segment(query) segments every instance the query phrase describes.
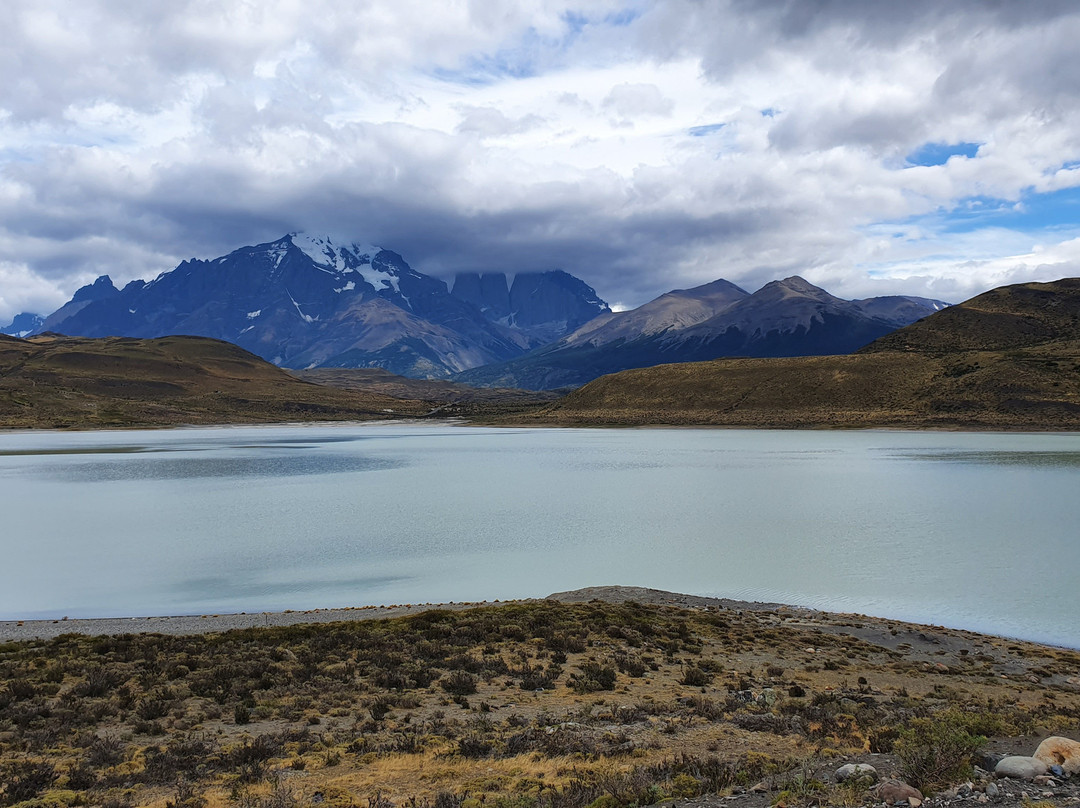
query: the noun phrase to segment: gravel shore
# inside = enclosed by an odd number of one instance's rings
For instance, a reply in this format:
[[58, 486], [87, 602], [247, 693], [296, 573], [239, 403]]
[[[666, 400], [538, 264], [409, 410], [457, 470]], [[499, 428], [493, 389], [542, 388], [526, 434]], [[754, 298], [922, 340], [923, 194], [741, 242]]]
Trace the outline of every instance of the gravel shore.
[[[510, 601], [483, 601], [392, 605], [250, 613], [79, 619], [0, 621], [0, 641], [41, 640], [71, 633], [94, 636], [142, 633], [190, 635], [250, 628], [390, 618], [436, 609], [456, 610], [496, 605]], [[810, 614], [809, 610], [772, 603], [760, 603], [682, 594], [638, 587], [616, 586], [600, 586], [552, 594], [546, 599], [569, 603], [596, 599], [615, 603], [633, 600], [638, 602], [687, 608], [717, 608], [772, 611], [781, 610]], [[515, 602], [534, 602], [536, 599], [523, 599]]]
[[177, 635], [190, 635], [250, 628], [389, 618], [418, 613], [436, 608], [455, 610], [495, 604], [496, 602], [471, 603], [417, 604], [251, 613], [79, 619], [0, 621], [0, 641], [13, 641], [49, 639], [69, 633], [95, 636], [137, 633], [155, 633]]

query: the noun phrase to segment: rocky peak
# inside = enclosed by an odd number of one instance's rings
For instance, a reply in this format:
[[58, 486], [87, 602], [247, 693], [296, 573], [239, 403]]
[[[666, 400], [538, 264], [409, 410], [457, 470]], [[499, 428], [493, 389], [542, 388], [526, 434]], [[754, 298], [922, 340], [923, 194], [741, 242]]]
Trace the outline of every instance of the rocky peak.
[[77, 290], [74, 294], [71, 301], [75, 303], [92, 301], [102, 299], [118, 294], [119, 290], [115, 286], [108, 275], [99, 276], [92, 284], [86, 285]]

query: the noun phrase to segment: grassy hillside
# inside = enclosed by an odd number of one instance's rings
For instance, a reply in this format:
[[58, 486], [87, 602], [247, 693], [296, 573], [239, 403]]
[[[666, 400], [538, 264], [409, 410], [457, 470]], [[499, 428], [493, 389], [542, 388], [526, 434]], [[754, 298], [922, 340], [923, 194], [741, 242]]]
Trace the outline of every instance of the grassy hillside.
[[[1077, 652], [892, 621], [779, 608], [672, 607], [631, 601], [616, 603], [547, 601], [428, 612], [403, 618], [183, 636], [153, 634], [88, 637], [69, 634], [50, 640], [0, 643], [0, 804], [38, 808], [89, 805], [195, 808], [292, 808], [303, 805], [432, 808], [625, 808], [711, 794], [740, 794], [738, 806], [862, 805], [869, 782], [835, 784], [832, 772], [846, 760], [870, 760], [886, 774], [893, 768], [927, 791], [954, 785], [971, 776], [970, 755], [989, 737], [1075, 732], [1080, 711]], [[1015, 801], [1026, 792], [1001, 782]], [[1030, 738], [1008, 743], [1034, 747]]]
[[231, 344], [206, 338], [177, 336], [154, 339], [107, 338], [92, 339], [46, 336], [25, 340], [0, 336], [0, 426], [7, 428], [129, 426], [253, 422], [368, 419], [420, 414], [430, 407], [379, 395], [344, 391], [305, 382]]
[[565, 424], [689, 424], [764, 427], [868, 427], [872, 426], [1055, 429], [1080, 429], [1080, 278], [1050, 283], [1003, 287], [936, 314], [878, 340], [854, 355], [781, 359], [730, 359], [627, 371], [598, 379], [534, 414], [518, 418], [518, 422]]

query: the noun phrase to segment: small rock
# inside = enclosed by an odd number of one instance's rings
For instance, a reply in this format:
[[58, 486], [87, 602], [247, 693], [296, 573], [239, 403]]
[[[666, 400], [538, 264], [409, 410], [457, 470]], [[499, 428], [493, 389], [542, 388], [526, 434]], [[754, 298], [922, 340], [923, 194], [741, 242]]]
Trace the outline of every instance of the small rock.
[[1062, 766], [1058, 765], [1053, 765], [1049, 767], [1049, 772], [1053, 775], [1057, 777], [1065, 777], [1066, 775]]
[[919, 808], [922, 804], [922, 799], [911, 796], [913, 797], [908, 797], [907, 802], [910, 808]]
[[1040, 760], [1033, 757], [1019, 756], [1008, 756], [1000, 760], [995, 768], [995, 774], [1000, 778], [1005, 777], [1031, 781], [1034, 777], [1046, 774], [1048, 768], [1046, 764]]
[[1054, 778], [1047, 775], [1033, 777], [1033, 782], [1037, 785], [1048, 787], [1057, 787], [1059, 784]]
[[750, 792], [757, 793], [766, 793], [769, 789], [768, 785], [763, 781], [756, 784], [749, 788]]
[[835, 774], [837, 782], [844, 782], [853, 778], [860, 778], [864, 777], [869, 778], [872, 782], [876, 782], [878, 778], [878, 774], [876, 770], [872, 765], [863, 763], [850, 763], [840, 767]]
[[977, 803], [985, 804], [989, 802], [989, 799], [985, 793], [979, 793], [975, 799]]
[[871, 790], [874, 796], [878, 799], [890, 804], [901, 803], [905, 802], [912, 798], [922, 801], [923, 795], [919, 790], [899, 780], [893, 779], [885, 779]]
[[991, 798], [995, 798], [999, 796], [1001, 792], [998, 786], [995, 783], [991, 782], [986, 784], [985, 791], [986, 796]]
[[1063, 773], [1072, 776], [1080, 773], [1080, 742], [1058, 736], [1051, 736], [1042, 741], [1033, 756], [1043, 762], [1048, 766], [1058, 765], [1062, 767]]
[[1002, 758], [1001, 756], [986, 753], [982, 753], [977, 755], [973, 758], [973, 762], [978, 766], [988, 772], [993, 772]]

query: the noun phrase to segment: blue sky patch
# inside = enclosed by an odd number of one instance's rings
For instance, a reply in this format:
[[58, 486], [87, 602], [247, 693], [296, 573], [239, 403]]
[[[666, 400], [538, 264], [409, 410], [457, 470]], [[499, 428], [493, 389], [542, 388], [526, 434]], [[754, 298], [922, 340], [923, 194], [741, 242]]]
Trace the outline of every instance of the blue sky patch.
[[703, 137], [719, 131], [724, 128], [726, 124], [722, 123], [716, 123], [714, 124], [703, 125], [691, 127], [686, 131], [693, 137]]
[[979, 143], [961, 142], [952, 144], [940, 143], [926, 143], [912, 152], [905, 158], [908, 165], [917, 166], [933, 166], [944, 165], [951, 156], [961, 156], [972, 159], [976, 154], [980, 145]]
[[987, 196], [973, 196], [960, 199], [950, 208], [942, 207], [933, 212], [903, 220], [898, 224], [917, 225], [935, 233], [968, 233], [991, 228], [1011, 230], [1020, 233], [1032, 234], [1080, 230], [1080, 186], [1046, 193], [1037, 193], [1029, 189], [1023, 193], [1020, 200], [1010, 200]]
[[965, 232], [987, 226], [1001, 227], [1025, 232], [1045, 230], [1070, 229], [1080, 227], [1080, 186], [1047, 193], [1024, 192], [1019, 202], [982, 197], [962, 201], [962, 205], [950, 213], [951, 220], [947, 229], [953, 232]]

